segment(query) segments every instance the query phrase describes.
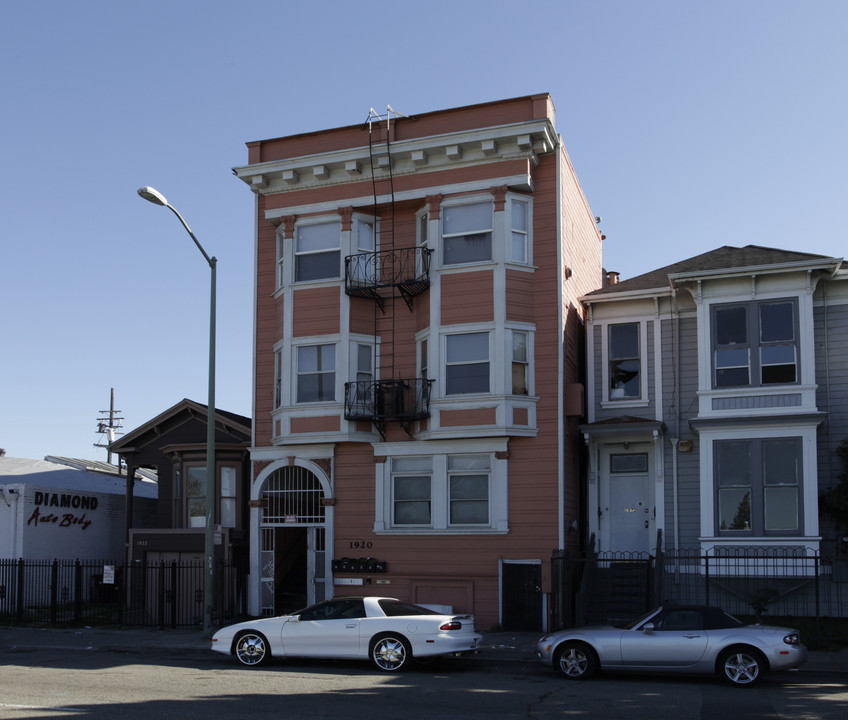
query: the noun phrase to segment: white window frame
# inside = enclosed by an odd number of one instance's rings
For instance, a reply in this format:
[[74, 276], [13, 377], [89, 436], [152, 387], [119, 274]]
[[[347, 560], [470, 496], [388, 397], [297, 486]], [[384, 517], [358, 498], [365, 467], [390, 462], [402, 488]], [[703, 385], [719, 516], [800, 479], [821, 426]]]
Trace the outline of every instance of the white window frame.
[[[712, 303], [709, 309], [710, 339], [711, 389], [717, 391], [737, 391], [743, 389], [767, 389], [796, 386], [801, 384], [801, 347], [800, 306], [797, 297], [790, 296], [725, 303]], [[772, 342], [762, 340], [761, 311], [762, 306], [787, 304], [792, 307], [793, 338], [791, 342], [784, 341]], [[764, 363], [762, 357], [763, 349], [779, 346], [792, 347], [794, 352], [795, 379], [787, 382], [763, 382], [763, 368], [777, 363]], [[735, 344], [718, 344], [716, 314], [722, 310], [729, 310], [734, 308], [745, 309], [747, 337], [745, 343]], [[747, 351], [747, 363], [733, 366], [725, 365], [722, 369], [747, 367], [748, 375], [748, 383], [718, 385], [718, 353], [723, 350]]]
[[[292, 346], [294, 372], [292, 377], [293, 385], [292, 391], [295, 405], [299, 406], [325, 404], [335, 404], [339, 395], [338, 385], [339, 381], [338, 365], [339, 355], [338, 342], [304, 342]], [[314, 375], [319, 374], [328, 375], [332, 372], [333, 377], [332, 381], [333, 399], [320, 398], [316, 400], [300, 401], [299, 396], [299, 378], [303, 375]], [[299, 350], [313, 347], [333, 347], [333, 371], [324, 369], [308, 372], [301, 372], [299, 360]]]
[[[797, 536], [803, 532], [803, 501], [804, 473], [803, 442], [799, 436], [779, 436], [754, 438], [727, 438], [713, 440], [711, 451], [713, 455], [713, 480], [715, 491], [715, 532], [716, 536], [741, 538]], [[793, 445], [796, 451], [797, 476], [795, 484], [767, 484], [766, 479], [766, 443], [785, 443]], [[722, 484], [719, 475], [719, 446], [730, 443], [738, 443], [747, 445], [749, 453], [749, 473], [748, 482], [736, 485]], [[788, 489], [795, 490], [796, 527], [791, 529], [768, 529], [767, 524], [767, 495], [770, 490]], [[750, 524], [747, 528], [721, 528], [721, 511], [720, 500], [722, 491], [743, 490], [747, 488]]]
[[[735, 547], [751, 545], [759, 547], [767, 546], [784, 547], [800, 544], [812, 549], [817, 549], [819, 538], [818, 503], [817, 420], [813, 417], [809, 421], [782, 425], [778, 428], [770, 425], [750, 424], [738, 424], [735, 428], [717, 427], [702, 427], [700, 431], [700, 478], [709, 480], [700, 482], [700, 532], [701, 548], [705, 553], [726, 545]], [[801, 474], [799, 483], [800, 511], [800, 527], [798, 534], [741, 535], [737, 533], [719, 533], [715, 460], [713, 453], [714, 442], [725, 440], [768, 440], [776, 438], [800, 438], [801, 448]]]
[[[443, 397], [459, 397], [469, 395], [490, 395], [493, 391], [493, 383], [492, 360], [493, 356], [492, 345], [494, 333], [489, 329], [471, 329], [460, 332], [446, 333], [442, 335], [442, 360], [441, 364], [443, 381]], [[468, 393], [448, 393], [448, 380], [449, 368], [474, 365], [481, 365], [485, 362], [488, 369], [488, 378], [487, 389]], [[450, 362], [448, 356], [448, 346], [452, 338], [471, 335], [487, 335], [487, 340], [486, 344], [487, 354], [485, 361], [477, 359]]]
[[[509, 350], [510, 363], [509, 361], [508, 394], [520, 397], [526, 397], [533, 394], [531, 387], [532, 335], [530, 331], [522, 329], [511, 329], [508, 334], [510, 346]], [[523, 365], [525, 393], [515, 393], [515, 373], [516, 365]], [[524, 359], [516, 359], [516, 349], [515, 344], [517, 336], [524, 336]]]
[[[305, 221], [296, 223], [291, 244], [293, 257], [292, 268], [292, 282], [297, 284], [323, 282], [338, 282], [342, 277], [342, 259], [343, 255], [342, 240], [342, 228], [340, 219], [336, 217], [311, 218]], [[334, 248], [320, 248], [316, 250], [310, 250], [298, 251], [299, 232], [307, 228], [313, 228], [321, 225], [336, 226], [338, 241]], [[335, 274], [323, 277], [300, 279], [298, 275], [298, 259], [304, 257], [334, 254], [338, 255], [338, 266]]]
[[[601, 356], [602, 360], [601, 375], [602, 388], [601, 403], [603, 407], [614, 407], [643, 406], [649, 403], [648, 392], [648, 375], [650, 371], [647, 360], [648, 338], [647, 322], [640, 318], [622, 317], [609, 320], [599, 325], [601, 337]], [[634, 324], [639, 326], [640, 388], [640, 393], [638, 397], [626, 398], [622, 399], [611, 397], [610, 388], [610, 351], [609, 344], [610, 326]]]
[[[427, 445], [434, 452], [423, 454], [420, 442], [374, 443], [375, 455], [384, 457], [384, 461], [375, 464], [375, 533], [390, 535], [444, 535], [505, 534], [509, 531], [508, 516], [508, 479], [507, 440], [500, 438], [473, 438], [460, 441], [456, 440], [437, 441]], [[489, 468], [488, 502], [489, 524], [450, 524], [450, 510], [448, 457], [475, 456], [488, 456]], [[394, 489], [392, 459], [405, 456], [432, 458], [431, 522], [428, 526], [394, 525]]]
[[[507, 247], [504, 254], [506, 263], [524, 266], [529, 266], [533, 264], [532, 249], [532, 199], [526, 196], [508, 195], [506, 199], [507, 218], [505, 225], [505, 234]], [[526, 227], [517, 229], [514, 208], [519, 203], [525, 207], [525, 221]], [[513, 256], [514, 246], [517, 235], [523, 236], [523, 258], [518, 259]]]
[[[440, 209], [440, 220], [439, 249], [441, 260], [441, 267], [446, 268], [461, 267], [471, 265], [488, 264], [494, 262], [497, 254], [495, 247], [495, 220], [494, 203], [492, 197], [489, 195], [484, 197], [464, 198], [460, 201], [452, 201], [443, 203]], [[458, 262], [447, 262], [445, 247], [445, 241], [456, 238], [460, 238], [470, 235], [488, 233], [489, 257]], [[449, 233], [445, 233], [445, 224], [450, 210], [462, 207], [469, 207], [476, 205], [488, 205], [490, 209], [490, 222], [488, 228], [481, 227], [477, 230]]]

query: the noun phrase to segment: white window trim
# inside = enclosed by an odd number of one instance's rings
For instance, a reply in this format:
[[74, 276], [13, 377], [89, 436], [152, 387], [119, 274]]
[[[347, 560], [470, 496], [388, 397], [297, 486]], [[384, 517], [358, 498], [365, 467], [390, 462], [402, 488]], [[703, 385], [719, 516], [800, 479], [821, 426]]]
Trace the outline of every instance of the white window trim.
[[[345, 249], [350, 241], [345, 242], [344, 234], [350, 236], [350, 232], [342, 230], [342, 221], [338, 214], [305, 218], [295, 223], [291, 240], [289, 253], [291, 257], [289, 275], [286, 279], [288, 284], [300, 286], [321, 283], [337, 283], [343, 279], [343, 260], [345, 256]], [[320, 225], [333, 224], [338, 225], [339, 231], [338, 245], [339, 261], [338, 275], [334, 277], [300, 280], [296, 280], [297, 264], [297, 259], [299, 255], [317, 254], [335, 252], [335, 249], [327, 249], [312, 253], [297, 253], [297, 238], [298, 230], [303, 227]]]
[[[504, 394], [516, 398], [531, 398], [536, 396], [535, 389], [535, 325], [524, 323], [510, 323], [506, 325], [504, 375]], [[512, 390], [512, 367], [513, 335], [514, 331], [526, 334], [527, 352], [526, 370], [528, 395], [513, 395]]]
[[[438, 267], [445, 270], [460, 269], [494, 264], [504, 256], [503, 244], [504, 226], [503, 222], [498, 223], [494, 206], [494, 199], [491, 193], [485, 193], [446, 199], [441, 203], [438, 224], [438, 246], [437, 251], [439, 260]], [[463, 263], [446, 263], [444, 257], [444, 223], [445, 211], [452, 207], [477, 204], [488, 203], [491, 208], [491, 255], [489, 259]], [[433, 248], [431, 237], [428, 247]]]
[[[344, 388], [345, 374], [342, 369], [348, 366], [349, 360], [349, 352], [343, 352], [344, 345], [337, 336], [317, 336], [308, 338], [298, 338], [297, 342], [292, 342], [288, 353], [291, 371], [289, 383], [285, 384], [288, 389], [289, 395], [288, 399], [283, 398], [283, 403], [281, 407], [292, 409], [296, 408], [337, 407], [344, 402]], [[335, 401], [324, 400], [312, 402], [297, 402], [297, 382], [299, 374], [297, 359], [298, 348], [318, 345], [335, 345], [334, 391]]]
[[[504, 252], [505, 264], [511, 266], [525, 269], [533, 266], [533, 198], [530, 196], [511, 193], [507, 193], [504, 216], [504, 241], [505, 245]], [[512, 213], [513, 201], [523, 202], [526, 206], [527, 224], [525, 235], [525, 261], [519, 261], [511, 259], [511, 248], [513, 228]], [[509, 245], [509, 251], [505, 246]]]
[[[375, 533], [386, 535], [459, 535], [504, 534], [508, 532], [508, 460], [498, 458], [496, 454], [501, 452], [505, 456], [508, 442], [506, 438], [482, 438], [428, 443], [427, 449], [433, 452], [422, 453], [421, 442], [374, 443], [375, 456], [383, 456], [385, 461], [376, 463], [375, 480]], [[447, 461], [448, 455], [478, 455], [489, 454], [490, 468], [489, 508], [490, 522], [487, 526], [463, 525], [449, 526], [449, 507]], [[393, 513], [393, 487], [391, 458], [404, 456], [432, 456], [433, 465], [431, 507], [431, 523], [430, 527], [414, 526], [392, 527]]]
[[[495, 373], [494, 358], [498, 356], [494, 351], [495, 331], [490, 323], [483, 326], [451, 326], [449, 331], [440, 332], [440, 349], [439, 374], [440, 386], [439, 397], [447, 398], [489, 397], [495, 394], [503, 394], [498, 392], [497, 374]], [[488, 353], [487, 360], [489, 367], [489, 391], [472, 393], [447, 393], [447, 352], [448, 336], [454, 336], [476, 334], [486, 333], [488, 337]]]
[[[815, 419], [806, 424], [735, 427], [731, 430], [720, 428], [701, 428], [699, 442], [702, 449], [700, 456], [700, 499], [701, 515], [700, 519], [702, 548], [706, 547], [759, 545], [764, 542], [780, 545], [814, 542], [818, 543], [818, 536], [817, 427]], [[747, 537], [716, 535], [717, 517], [713, 448], [715, 440], [736, 440], [769, 439], [776, 437], [801, 437], [802, 471], [799, 493], [802, 510], [800, 522], [800, 531], [797, 536], [783, 535], [751, 536]]]
[[[616, 408], [646, 406], [650, 403], [648, 395], [648, 377], [649, 369], [647, 365], [648, 334], [647, 321], [643, 318], [633, 318], [624, 317], [611, 319], [597, 325], [601, 330], [601, 381], [602, 385], [601, 406], [605, 408]], [[640, 397], [628, 399], [611, 399], [609, 393], [609, 326], [622, 324], [639, 324], [640, 362]]]

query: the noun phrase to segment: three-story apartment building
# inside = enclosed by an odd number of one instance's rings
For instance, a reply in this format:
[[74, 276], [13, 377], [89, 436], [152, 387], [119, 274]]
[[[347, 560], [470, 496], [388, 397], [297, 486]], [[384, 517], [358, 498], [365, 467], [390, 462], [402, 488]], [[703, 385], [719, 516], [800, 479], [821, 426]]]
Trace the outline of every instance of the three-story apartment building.
[[583, 306], [578, 299], [601, 285], [601, 236], [556, 129], [551, 98], [543, 94], [405, 117], [390, 111], [363, 124], [250, 143], [248, 164], [234, 170], [256, 196], [256, 263], [253, 475], [250, 494], [251, 613], [273, 614], [338, 594], [378, 594], [475, 613], [480, 627], [544, 628], [550, 577], [547, 561], [553, 549], [576, 544], [581, 513], [581, 451]]

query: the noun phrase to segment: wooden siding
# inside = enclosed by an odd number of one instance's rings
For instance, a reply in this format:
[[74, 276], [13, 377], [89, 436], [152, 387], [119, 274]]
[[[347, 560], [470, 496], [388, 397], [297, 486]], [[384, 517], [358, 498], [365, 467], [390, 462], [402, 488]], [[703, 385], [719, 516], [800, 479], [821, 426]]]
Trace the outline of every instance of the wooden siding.
[[315, 288], [296, 288], [293, 294], [294, 313], [292, 333], [294, 337], [300, 337], [330, 334], [338, 334], [340, 327], [340, 290], [338, 286]]
[[848, 435], [848, 305], [842, 304], [815, 308], [814, 319], [816, 356], [817, 406], [820, 411], [827, 413], [827, 418], [819, 429], [818, 459], [819, 481], [822, 490], [835, 485], [845, 470], [836, 453], [838, 446]]
[[476, 409], [458, 410], [441, 410], [439, 416], [439, 422], [441, 427], [458, 427], [469, 426], [467, 427], [494, 425], [496, 424], [496, 412], [495, 408], [474, 408]]
[[[691, 429], [688, 421], [697, 416], [698, 365], [697, 324], [695, 315], [680, 318], [676, 332], [673, 320], [664, 320], [662, 324], [662, 373], [663, 381], [662, 400], [663, 404], [662, 417], [668, 429], [664, 440], [665, 456], [665, 524], [666, 530], [665, 547], [672, 547], [674, 535], [674, 499], [673, 448], [669, 438], [676, 436], [681, 440], [692, 441], [692, 452], [678, 453], [678, 501], [680, 520], [679, 538], [681, 548], [698, 548], [700, 535], [700, 449], [699, 438]], [[675, 377], [679, 373], [679, 399], [675, 394]], [[674, 344], [680, 359], [675, 363]]]
[[493, 273], [489, 270], [454, 274], [444, 274], [441, 279], [441, 316], [443, 325], [479, 322], [491, 322], [494, 318]]
[[521, 322], [535, 322], [534, 285], [535, 273], [506, 269], [506, 316], [508, 321]]
[[302, 417], [292, 417], [290, 424], [292, 434], [322, 432], [338, 432], [340, 428], [340, 419], [338, 415], [332, 415], [328, 416]]

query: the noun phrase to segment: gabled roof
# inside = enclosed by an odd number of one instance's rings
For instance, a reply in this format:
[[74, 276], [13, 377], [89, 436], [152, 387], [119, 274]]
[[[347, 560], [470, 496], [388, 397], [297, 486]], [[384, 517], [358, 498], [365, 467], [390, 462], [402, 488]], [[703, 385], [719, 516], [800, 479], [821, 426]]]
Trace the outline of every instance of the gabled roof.
[[676, 275], [721, 273], [750, 268], [766, 268], [770, 266], [785, 266], [800, 265], [831, 269], [833, 273], [841, 263], [841, 258], [832, 258], [822, 255], [764, 247], [755, 245], [741, 247], [725, 246], [719, 248], [608, 286], [588, 294], [583, 298], [587, 302], [614, 294], [652, 290], [669, 290]]
[[[208, 407], [204, 404], [198, 403], [189, 399], [184, 399], [151, 420], [125, 435], [110, 446], [110, 451], [119, 453], [133, 449], [147, 434], [159, 435], [159, 427], [177, 420], [180, 415], [201, 419], [206, 422]], [[251, 436], [252, 428], [252, 422], [250, 418], [216, 408], [215, 417], [217, 426], [222, 426], [231, 434], [244, 436], [248, 441]]]

